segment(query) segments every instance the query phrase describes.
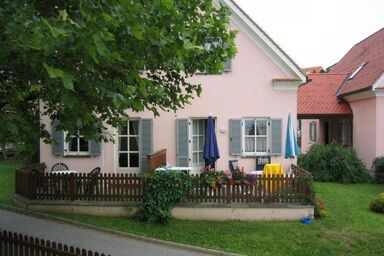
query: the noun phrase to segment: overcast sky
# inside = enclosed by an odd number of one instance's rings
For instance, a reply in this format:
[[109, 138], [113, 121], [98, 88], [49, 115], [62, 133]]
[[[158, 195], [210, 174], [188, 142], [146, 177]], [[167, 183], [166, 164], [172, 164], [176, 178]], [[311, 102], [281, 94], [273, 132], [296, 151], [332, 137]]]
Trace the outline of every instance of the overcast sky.
[[384, 0], [235, 0], [243, 10], [254, 19], [255, 22], [301, 67], [323, 66], [325, 68], [337, 62], [340, 58], [344, 56], [351, 47], [368, 36], [384, 27]]

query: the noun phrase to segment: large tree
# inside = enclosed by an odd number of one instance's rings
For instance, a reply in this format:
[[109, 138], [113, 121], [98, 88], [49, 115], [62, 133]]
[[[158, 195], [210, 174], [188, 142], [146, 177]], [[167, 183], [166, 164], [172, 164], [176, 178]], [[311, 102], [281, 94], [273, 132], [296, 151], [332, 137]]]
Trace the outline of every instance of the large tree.
[[[127, 109], [139, 112], [150, 109], [156, 116], [161, 111], [175, 110], [185, 106], [195, 96], [200, 94], [202, 87], [198, 84], [192, 84], [188, 80], [197, 70], [216, 73], [223, 69], [223, 63], [235, 54], [234, 33], [229, 26], [228, 9], [213, 4], [213, 0], [34, 0], [2, 0], [0, 10], [0, 142], [23, 141], [29, 138], [51, 138], [44, 124], [39, 122], [39, 117], [45, 115], [60, 122], [59, 128], [66, 130], [71, 134], [82, 134], [88, 138], [109, 139], [108, 135], [102, 132], [109, 126], [118, 127]], [[210, 47], [205, 47], [210, 40]]]

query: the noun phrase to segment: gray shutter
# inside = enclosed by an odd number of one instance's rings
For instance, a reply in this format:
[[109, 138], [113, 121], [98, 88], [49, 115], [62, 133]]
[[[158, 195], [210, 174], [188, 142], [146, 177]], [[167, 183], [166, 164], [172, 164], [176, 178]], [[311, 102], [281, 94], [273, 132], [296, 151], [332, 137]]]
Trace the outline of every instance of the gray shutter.
[[182, 167], [188, 167], [189, 165], [189, 119], [177, 119], [176, 122], [176, 165]]
[[229, 72], [232, 71], [232, 59], [228, 59], [225, 63], [225, 67], [224, 70], [225, 72]]
[[282, 119], [271, 119], [271, 134], [270, 139], [271, 137], [271, 142], [270, 146], [271, 154], [272, 155], [278, 156], [282, 154]]
[[101, 146], [99, 141], [94, 140], [90, 140], [89, 143], [89, 154], [92, 156], [99, 156], [101, 153]]
[[153, 120], [149, 118], [144, 118], [140, 120], [140, 132], [139, 136], [140, 140], [140, 159], [141, 157], [140, 166], [140, 170], [145, 172], [148, 171], [148, 167], [147, 156], [153, 152]]
[[59, 122], [60, 121], [56, 120], [52, 122], [52, 136], [53, 142], [52, 147], [53, 151], [53, 155], [60, 156], [64, 156], [64, 131], [62, 130], [57, 130], [58, 124], [59, 126]]
[[229, 126], [230, 146], [230, 155], [235, 156], [241, 155], [241, 124], [242, 120], [240, 119], [230, 119], [229, 122]]
[[316, 141], [317, 136], [316, 132], [317, 134], [316, 127], [316, 123], [317, 122], [314, 121], [310, 122], [309, 129], [309, 134], [310, 132], [309, 136], [311, 141]]

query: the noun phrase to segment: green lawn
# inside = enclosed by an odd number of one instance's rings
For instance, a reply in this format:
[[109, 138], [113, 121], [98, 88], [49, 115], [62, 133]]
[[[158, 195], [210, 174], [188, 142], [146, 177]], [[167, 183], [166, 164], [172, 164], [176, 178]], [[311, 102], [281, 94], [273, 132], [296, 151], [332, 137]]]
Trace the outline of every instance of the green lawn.
[[0, 203], [6, 204], [9, 205], [13, 205], [12, 197], [15, 190], [15, 168], [19, 167], [20, 163], [19, 162], [9, 161], [2, 161], [4, 162], [0, 162]]
[[[248, 222], [232, 221], [224, 222], [202, 221], [186, 221], [172, 220], [167, 226], [139, 223], [127, 218], [97, 217], [78, 215], [66, 215], [60, 214], [60, 216], [96, 225], [145, 236], [204, 247], [250, 255], [383, 255], [384, 215], [371, 212], [368, 207], [371, 198], [384, 191], [384, 186], [369, 184], [363, 184], [345, 185], [329, 183], [315, 183], [316, 192], [323, 197], [326, 203], [327, 217], [310, 225], [304, 225], [296, 221], [268, 221]], [[2, 203], [9, 204], [13, 186], [12, 168], [0, 164], [0, 199]]]

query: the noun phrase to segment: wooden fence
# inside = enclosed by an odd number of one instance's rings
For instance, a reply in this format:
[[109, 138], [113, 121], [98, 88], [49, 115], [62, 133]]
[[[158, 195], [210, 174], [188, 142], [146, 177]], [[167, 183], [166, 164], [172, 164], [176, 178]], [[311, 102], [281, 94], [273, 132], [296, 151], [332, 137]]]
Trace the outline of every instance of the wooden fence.
[[[141, 202], [143, 195], [143, 183], [139, 176], [135, 174], [101, 174], [96, 177], [90, 177], [86, 174], [39, 174], [20, 169], [16, 171], [16, 193], [27, 198], [35, 200], [76, 200], [99, 201], [122, 201]], [[201, 202], [216, 203], [307, 203], [311, 192], [305, 179], [302, 179], [311, 175], [300, 169], [295, 169], [294, 174], [284, 175], [273, 175], [269, 176], [259, 175], [255, 176], [252, 181], [245, 184], [233, 184], [223, 185], [213, 188], [207, 185], [200, 179], [195, 179], [197, 180], [188, 193], [187, 202], [197, 203]]]
[[24, 235], [4, 230], [0, 230], [0, 255], [9, 256], [105, 256], [105, 254], [100, 254], [97, 252], [88, 251], [84, 249], [76, 248], [64, 244], [49, 241], [49, 240], [40, 239], [35, 237]]

